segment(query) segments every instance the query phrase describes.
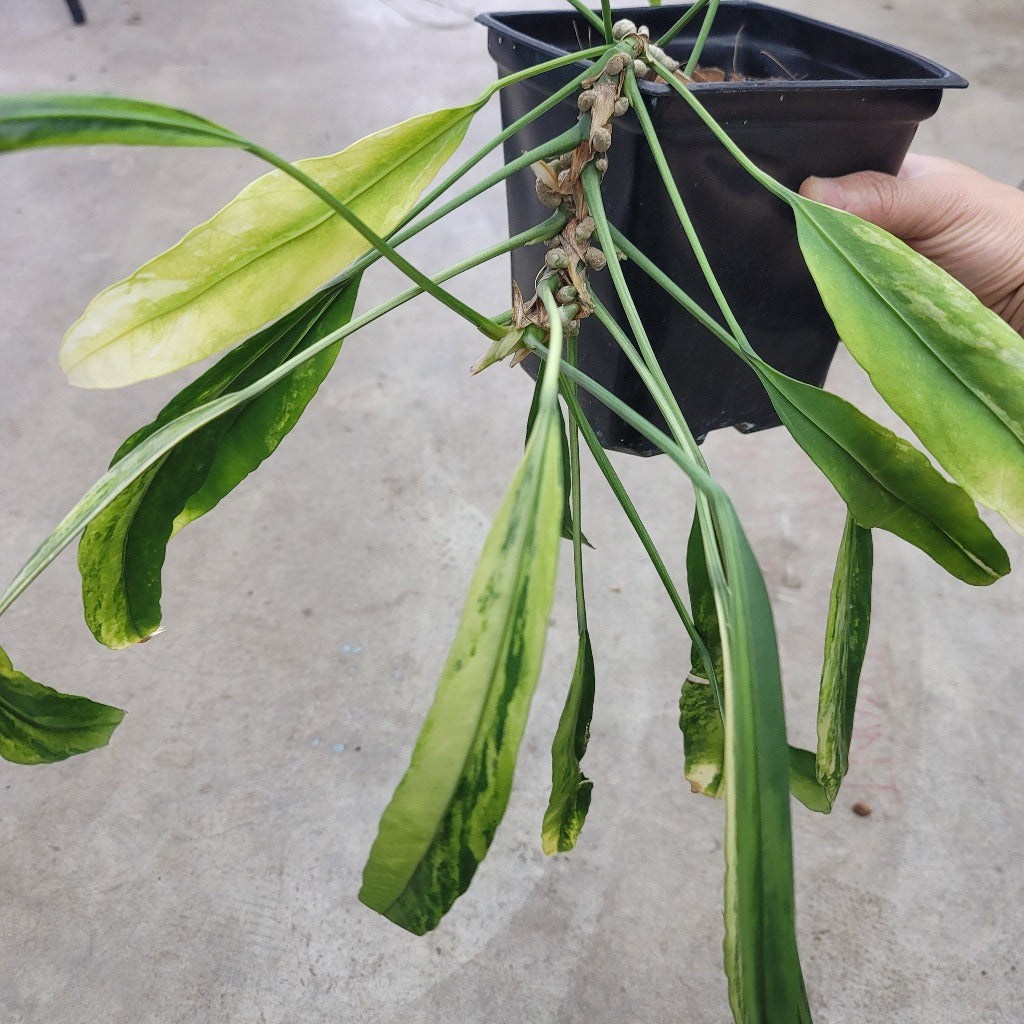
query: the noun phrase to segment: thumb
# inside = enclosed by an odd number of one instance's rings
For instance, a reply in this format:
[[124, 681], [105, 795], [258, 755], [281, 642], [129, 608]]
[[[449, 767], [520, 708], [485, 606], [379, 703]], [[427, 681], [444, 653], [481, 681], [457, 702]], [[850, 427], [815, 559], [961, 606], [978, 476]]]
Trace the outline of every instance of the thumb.
[[911, 179], [904, 179], [873, 171], [864, 171], [836, 178], [808, 177], [800, 187], [800, 194], [807, 198], [851, 213], [875, 224], [901, 238], [914, 238], [926, 234], [933, 226], [936, 210], [934, 197], [930, 197]]

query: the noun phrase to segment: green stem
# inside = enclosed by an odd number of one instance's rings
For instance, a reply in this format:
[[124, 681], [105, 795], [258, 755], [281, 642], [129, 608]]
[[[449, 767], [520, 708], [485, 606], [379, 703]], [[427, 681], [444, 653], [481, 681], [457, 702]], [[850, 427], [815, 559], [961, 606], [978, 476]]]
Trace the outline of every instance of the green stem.
[[[641, 355], [636, 346], [597, 296], [592, 293], [591, 297], [594, 307], [594, 313], [601, 324], [608, 332], [628, 359], [644, 385], [658, 404], [659, 409], [665, 417], [674, 436], [678, 427], [674, 421], [677, 414], [665, 400], [662, 394], [663, 387], [650, 368], [649, 362]], [[676, 437], [677, 441], [685, 443], [682, 439]], [[682, 414], [678, 411], [678, 416], [682, 419]]]
[[601, 194], [599, 172], [590, 164], [584, 168], [581, 176], [584, 192], [590, 212], [595, 221], [599, 241], [607, 259], [607, 268], [645, 364], [654, 381], [649, 387], [654, 398], [678, 442], [686, 447], [696, 461], [703, 466], [703, 458], [661, 368], [642, 323], [618, 260]]
[[684, 69], [684, 73], [687, 77], [691, 77], [696, 68], [708, 37], [719, 6], [719, 0], [709, 0], [708, 7], [700, 30], [689, 58]]
[[[641, 415], [602, 385], [563, 359], [560, 368], [562, 374], [582, 387], [649, 441], [656, 446], [687, 475], [700, 492], [716, 500], [729, 500], [722, 488], [710, 475], [705, 467], [692, 458], [690, 454], [669, 435]], [[534, 353], [549, 362], [549, 350], [540, 339], [540, 331], [528, 327], [523, 336], [523, 343]]]
[[563, 339], [563, 328], [558, 306], [554, 293], [557, 283], [557, 276], [552, 274], [539, 281], [537, 288], [537, 294], [543, 304], [549, 319], [549, 346], [552, 358], [545, 364], [538, 403], [538, 413], [534, 430], [545, 415], [550, 416], [556, 402], [559, 391], [559, 370]]
[[[579, 424], [576, 416], [571, 414], [568, 429], [570, 472], [572, 531], [574, 574], [578, 635], [587, 633], [587, 623], [583, 571], [583, 551], [581, 514]], [[571, 413], [574, 406], [578, 408], [575, 385], [571, 382], [564, 382], [562, 390]], [[578, 361], [578, 335], [573, 335], [568, 341], [568, 362], [575, 366]]]
[[369, 244], [424, 291], [478, 328], [483, 333], [495, 341], [505, 334], [504, 329], [441, 287], [397, 252], [391, 245], [358, 217], [344, 204], [316, 181], [280, 156], [252, 142], [249, 147], [250, 152], [276, 167], [306, 187], [366, 239]]
[[[582, 183], [590, 211], [595, 220], [599, 241], [608, 261], [608, 268], [617, 294], [640, 350], [648, 372], [654, 379], [654, 387], [641, 375], [678, 443], [685, 447], [691, 459], [707, 472], [707, 467], [653, 350], [619, 264], [600, 190], [600, 180], [594, 165], [587, 165], [582, 174]], [[707, 567], [712, 582], [725, 588], [726, 575], [721, 553], [715, 539], [720, 534], [712, 504], [699, 490], [696, 496], [697, 514], [701, 523]], [[720, 710], [724, 713], [724, 694], [721, 687], [716, 687], [715, 694]], [[628, 356], [631, 346], [627, 337], [624, 349]]]
[[582, 0], [568, 0], [569, 3], [595, 28], [604, 34], [604, 25], [603, 20], [596, 15]]
[[610, 0], [601, 0], [603, 27], [605, 40], [609, 45], [613, 43], [613, 26]]
[[[403, 226], [411, 221], [447, 191], [495, 149], [535, 120], [578, 91], [583, 81], [601, 69], [611, 55], [606, 46], [600, 46], [550, 61], [502, 78], [483, 92], [476, 102], [481, 105], [502, 88], [547, 71], [586, 59], [604, 57], [584, 70], [566, 85], [555, 92], [510, 125], [479, 149], [445, 179], [417, 202], [403, 220]], [[526, 165], [544, 157], [542, 151], [547, 151], [557, 140], [531, 151], [536, 155]], [[458, 205], [480, 193], [475, 187], [464, 195]], [[499, 176], [492, 176], [492, 184], [503, 179]], [[563, 138], [570, 134], [571, 130], [558, 137]]]
[[[512, 175], [540, 160], [549, 159], [574, 148], [587, 135], [580, 122], [555, 138], [511, 161], [433, 211], [415, 224], [409, 224], [406, 217], [407, 226], [399, 230], [388, 239], [393, 248], [407, 241], [463, 205]], [[374, 250], [365, 254], [344, 270], [332, 284], [361, 272], [378, 260], [382, 254]]]
[[749, 349], [745, 335], [720, 286], [677, 187], [655, 129], [648, 113], [642, 102], [636, 81], [630, 68], [626, 78], [626, 93], [633, 106], [642, 130], [662, 179], [664, 186], [703, 275], [728, 326], [739, 343]]
[[[719, 284], [678, 190], [650, 118], [642, 103], [631, 67], [626, 76], [626, 90], [636, 114], [678, 218], [707, 283], [731, 332], [731, 338], [698, 306], [676, 286], [667, 281], [667, 276], [651, 265], [643, 269], [652, 277], [655, 269], [663, 287], [671, 284], [670, 294], [682, 297], [682, 304], [700, 323], [719, 337], [749, 365], [759, 362], [728, 302]], [[714, 539], [719, 533], [708, 529], [713, 510], [698, 503], [698, 515], [701, 522], [706, 564], [712, 581], [724, 579], [724, 569], [719, 548]], [[691, 100], [690, 92], [670, 74], [670, 83]], [[720, 709], [724, 711], [721, 693], [716, 691]], [[669, 70], [660, 65], [655, 65], [665, 73]]]
[[663, 48], [701, 11], [707, 2], [707, 0], [698, 0], [655, 42], [658, 47]]
[[756, 166], [732, 140], [686, 85], [673, 75], [660, 62], [654, 61], [653, 66], [666, 81], [666, 83], [680, 95], [717, 139], [746, 171], [767, 190], [788, 204], [792, 205], [793, 197], [792, 191]]
[[[402, 224], [389, 239], [391, 246], [397, 247], [490, 188], [539, 160], [548, 159], [574, 148], [586, 134], [580, 122], [562, 134], [511, 161], [441, 206], [429, 216], [415, 223], [411, 222], [497, 147], [533, 121], [578, 91], [582, 81], [597, 72], [611, 55], [604, 46], [536, 66], [528, 71], [548, 70], [595, 54], [604, 57], [505, 129], [471, 156], [441, 183], [418, 201], [403, 219]], [[330, 287], [365, 270], [379, 259], [381, 254], [375, 250], [366, 253], [325, 286]], [[483, 102], [499, 88], [530, 75], [525, 72], [502, 79], [483, 94], [477, 102]]]
[[737, 341], [729, 331], [712, 317], [664, 271], [648, 257], [630, 240], [612, 225], [612, 237], [615, 245], [627, 258], [635, 266], [646, 274], [703, 326], [736, 353], [741, 354], [742, 350]]
[[[596, 296], [592, 295], [595, 314], [626, 354], [643, 382], [670, 424], [674, 437], [686, 444], [686, 438], [693, 440], [688, 428], [683, 422], [685, 434], [681, 436], [676, 426], [669, 420], [667, 404], [660, 400], [661, 390], [653, 375], [622, 329]], [[710, 529], [713, 518], [712, 510], [705, 497], [698, 492], [696, 496], [697, 512], [705, 532]], [[726, 576], [717, 549], [710, 551], [710, 545], [706, 543], [706, 558], [710, 559], [709, 572], [717, 571], [723, 582]], [[724, 696], [718, 678], [710, 678], [720, 710], [724, 710]], [[706, 469], [704, 461], [693, 441], [695, 459]], [[691, 639], [698, 637], [694, 626]], [[705, 665], [711, 664], [710, 659], [704, 658]], [[701, 640], [700, 645], [702, 650], [707, 651]], [[713, 677], [713, 669], [708, 672]]]
[[[709, 682], [719, 690], [722, 684], [717, 678], [710, 654], [703, 639], [698, 632], [691, 616], [674, 583], [660, 554], [621, 480], [582, 410], [575, 393], [575, 384], [565, 381], [563, 392], [571, 418], [571, 426], [580, 430], [595, 461], [637, 535], [691, 641], [699, 652], [711, 675]], [[577, 515], [574, 510], [574, 522]]]
[[[706, 564], [719, 612], [720, 623], [729, 622], [725, 604], [731, 591], [718, 540], [725, 527], [715, 512], [717, 506], [727, 507], [732, 504], [724, 491], [710, 475], [703, 463], [695, 460], [683, 447], [603, 386], [564, 361], [561, 368], [563, 375], [578, 383], [639, 433], [654, 444], [689, 477], [695, 489], [697, 512], [701, 519]], [[523, 341], [534, 352], [546, 359], [547, 351], [534, 332], [528, 329], [524, 334]], [[711, 679], [720, 715], [725, 716], [723, 680]], [[712, 665], [709, 655], [705, 660], [705, 665]]]
[[[503, 77], [486, 88], [477, 101], [485, 102], [502, 89], [567, 65], [597, 58], [607, 53], [607, 44], [602, 44], [549, 60]], [[594, 73], [594, 68], [588, 68], [581, 77], [586, 77]], [[546, 105], [555, 105], [549, 100]]]

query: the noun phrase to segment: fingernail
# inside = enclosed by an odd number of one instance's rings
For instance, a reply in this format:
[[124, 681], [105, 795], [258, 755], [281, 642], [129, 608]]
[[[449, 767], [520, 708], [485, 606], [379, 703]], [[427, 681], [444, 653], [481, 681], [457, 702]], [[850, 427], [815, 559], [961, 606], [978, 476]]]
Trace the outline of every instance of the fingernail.
[[843, 189], [834, 179], [814, 177], [807, 178], [800, 190], [805, 197], [826, 205], [845, 210], [845, 197]]

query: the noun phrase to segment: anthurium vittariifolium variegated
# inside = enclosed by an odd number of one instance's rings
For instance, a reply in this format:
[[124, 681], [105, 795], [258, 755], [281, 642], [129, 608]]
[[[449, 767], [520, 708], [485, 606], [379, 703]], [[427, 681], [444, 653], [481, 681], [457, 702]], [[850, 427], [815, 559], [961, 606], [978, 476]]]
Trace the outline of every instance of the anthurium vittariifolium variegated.
[[[98, 640], [111, 648], [121, 648], [146, 638], [160, 626], [161, 572], [168, 540], [180, 529], [208, 511], [272, 453], [295, 424], [334, 363], [342, 342], [336, 342], [297, 366], [286, 378], [187, 436], [127, 488], [89, 524], [82, 537], [78, 556], [86, 621]], [[355, 280], [326, 291], [277, 323], [238, 346], [172, 400], [151, 423], [128, 439], [115, 456], [114, 466], [159, 429], [208, 402], [251, 385], [350, 320], [359, 282]]]

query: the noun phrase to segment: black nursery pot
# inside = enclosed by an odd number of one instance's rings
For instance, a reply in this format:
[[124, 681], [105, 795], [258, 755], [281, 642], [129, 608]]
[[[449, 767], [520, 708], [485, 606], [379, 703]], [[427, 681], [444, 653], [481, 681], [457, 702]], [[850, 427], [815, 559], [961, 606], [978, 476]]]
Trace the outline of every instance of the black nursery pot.
[[[937, 111], [943, 88], [967, 86], [964, 78], [907, 51], [810, 19], [747, 1], [722, 5], [700, 62], [752, 79], [693, 85], [694, 93], [750, 158], [779, 181], [795, 190], [807, 175], [833, 176], [868, 169], [896, 173], [920, 123]], [[837, 345], [837, 336], [800, 255], [791, 211], [754, 182], [667, 86], [643, 83], [641, 89], [681, 193], [724, 292], [754, 348], [766, 361], [793, 377], [821, 386]], [[731, 426], [748, 433], [780, 423], [762, 386], [741, 361], [628, 262], [622, 266], [651, 341], [693, 433], [701, 440], [709, 430]], [[718, 311], [679, 226], [634, 114], [616, 120], [603, 195], [611, 221], [711, 313]], [[598, 41], [591, 25], [574, 11], [487, 14], [476, 19], [489, 28], [488, 47], [503, 76]], [[582, 321], [579, 366], [655, 423], [663, 422], [636, 374], [595, 318]], [[580, 73], [576, 64], [501, 90], [502, 122], [510, 124]], [[588, 394], [580, 394], [585, 413], [605, 447], [647, 455], [657, 449]], [[579, 114], [570, 100], [533, 122], [505, 144], [506, 159], [512, 159], [570, 127]], [[525, 171], [508, 181], [507, 194], [511, 232], [523, 231], [549, 214], [535, 197], [533, 173]], [[667, 30], [686, 8], [676, 5], [618, 10], [614, 14], [648, 26], [654, 39]], [[512, 273], [528, 297], [541, 261], [536, 248], [513, 253]], [[590, 282], [601, 300], [626, 324], [607, 273], [594, 273]], [[700, 15], [667, 50], [678, 59], [688, 54], [701, 20]], [[525, 363], [536, 374], [535, 358]]]

